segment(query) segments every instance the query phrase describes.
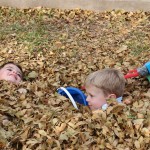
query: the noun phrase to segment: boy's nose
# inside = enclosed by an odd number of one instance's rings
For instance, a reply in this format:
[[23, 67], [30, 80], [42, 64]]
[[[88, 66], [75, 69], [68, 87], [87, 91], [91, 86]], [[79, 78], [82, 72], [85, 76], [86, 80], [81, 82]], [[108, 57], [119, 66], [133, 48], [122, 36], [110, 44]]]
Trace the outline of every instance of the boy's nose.
[[13, 73], [13, 75], [17, 76], [17, 73], [14, 69], [12, 73]]
[[11, 71], [15, 74], [17, 74], [17, 72], [15, 70]]
[[87, 95], [86, 101], [89, 102], [90, 101], [90, 97], [88, 96]]

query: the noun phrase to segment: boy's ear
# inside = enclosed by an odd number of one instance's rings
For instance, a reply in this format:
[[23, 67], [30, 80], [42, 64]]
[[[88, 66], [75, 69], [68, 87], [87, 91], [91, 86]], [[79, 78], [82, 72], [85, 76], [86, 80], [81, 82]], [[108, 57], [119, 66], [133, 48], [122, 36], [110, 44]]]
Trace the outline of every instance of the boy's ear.
[[110, 94], [109, 93], [108, 98], [115, 98], [116, 99], [117, 98], [115, 94]]

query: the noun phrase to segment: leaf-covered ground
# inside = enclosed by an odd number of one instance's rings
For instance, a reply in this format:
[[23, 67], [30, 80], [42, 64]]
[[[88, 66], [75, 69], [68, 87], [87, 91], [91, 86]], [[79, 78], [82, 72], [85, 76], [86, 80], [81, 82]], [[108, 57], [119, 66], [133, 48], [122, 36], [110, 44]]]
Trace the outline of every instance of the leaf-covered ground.
[[110, 101], [110, 107], [105, 111], [99, 110], [93, 113], [87, 107], [79, 106], [80, 110], [75, 110], [69, 100], [58, 95], [55, 91], [61, 86], [74, 86], [80, 88], [84, 83], [86, 76], [90, 73], [99, 69], [112, 67], [119, 69], [125, 74], [130, 70], [143, 66], [143, 64], [150, 60], [150, 12], [135, 12], [113, 11], [100, 13], [80, 10], [70, 10], [46, 9], [42, 8], [21, 10], [1, 7], [0, 10], [0, 64], [9, 61], [13, 61], [17, 62], [22, 66], [25, 73], [25, 81], [18, 86], [10, 84], [5, 81], [0, 81], [0, 149], [13, 150], [48, 150], [52, 149], [57, 150], [134, 150], [149, 150], [150, 136], [150, 84], [145, 77], [139, 77], [127, 80], [124, 96], [124, 101], [128, 100], [129, 104], [125, 104], [119, 105]]

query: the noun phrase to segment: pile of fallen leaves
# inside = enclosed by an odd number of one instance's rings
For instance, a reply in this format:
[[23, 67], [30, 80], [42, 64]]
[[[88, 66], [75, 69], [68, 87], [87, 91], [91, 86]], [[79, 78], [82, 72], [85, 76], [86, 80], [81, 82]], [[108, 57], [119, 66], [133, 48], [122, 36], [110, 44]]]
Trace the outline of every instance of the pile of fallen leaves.
[[147, 12], [125, 12], [121, 10], [105, 12], [101, 13], [89, 11], [84, 11], [79, 9], [73, 10], [43, 9], [43, 8], [18, 10], [10, 8], [0, 8], [0, 64], [11, 60], [17, 62], [22, 66], [25, 76], [25, 81], [18, 85], [14, 85], [5, 81], [0, 81], [0, 148], [6, 150], [34, 150], [65, 149], [71, 150], [82, 149], [97, 150], [95, 149], [110, 150], [148, 150], [150, 139], [150, 93], [149, 89], [150, 85], [148, 81], [145, 77], [139, 77], [127, 80], [126, 87], [123, 99], [129, 101], [129, 105], [123, 104], [118, 104], [113, 101], [108, 102], [109, 106], [106, 111], [98, 110], [92, 113], [87, 106], [79, 106], [79, 110], [75, 109], [69, 100], [57, 94], [57, 89], [61, 86], [72, 86], [80, 88], [84, 83], [86, 76], [90, 73], [99, 69], [112, 67], [120, 70], [125, 74], [131, 69], [139, 68], [150, 59], [150, 14]]

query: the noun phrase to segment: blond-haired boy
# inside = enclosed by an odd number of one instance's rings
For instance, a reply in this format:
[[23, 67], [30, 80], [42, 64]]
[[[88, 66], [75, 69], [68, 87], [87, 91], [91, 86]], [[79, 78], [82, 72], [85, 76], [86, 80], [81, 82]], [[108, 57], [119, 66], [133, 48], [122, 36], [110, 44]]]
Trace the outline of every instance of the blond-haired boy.
[[87, 99], [86, 99], [91, 110], [94, 110], [99, 109], [106, 105], [107, 104], [107, 100], [111, 98], [115, 98], [116, 99], [120, 102], [121, 102], [125, 86], [125, 80], [123, 75], [119, 70], [113, 69], [105, 69], [101, 70], [94, 72], [89, 75], [88, 76], [85, 81], [85, 87], [87, 94]]

